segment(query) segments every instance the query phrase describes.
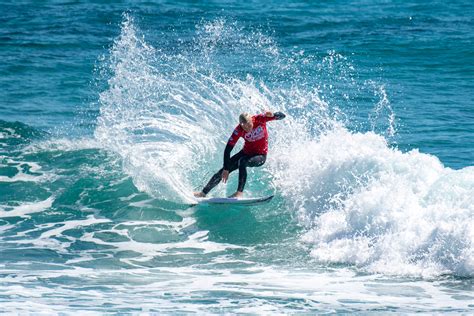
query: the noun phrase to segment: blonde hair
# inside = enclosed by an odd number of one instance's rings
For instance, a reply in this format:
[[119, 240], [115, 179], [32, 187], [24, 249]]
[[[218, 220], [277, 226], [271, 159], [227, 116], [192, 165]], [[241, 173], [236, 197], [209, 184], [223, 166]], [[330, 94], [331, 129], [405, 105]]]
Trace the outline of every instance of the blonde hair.
[[239, 121], [242, 125], [242, 123], [246, 123], [251, 122], [252, 118], [252, 116], [248, 113], [242, 113], [242, 115], [241, 113], [239, 117]]

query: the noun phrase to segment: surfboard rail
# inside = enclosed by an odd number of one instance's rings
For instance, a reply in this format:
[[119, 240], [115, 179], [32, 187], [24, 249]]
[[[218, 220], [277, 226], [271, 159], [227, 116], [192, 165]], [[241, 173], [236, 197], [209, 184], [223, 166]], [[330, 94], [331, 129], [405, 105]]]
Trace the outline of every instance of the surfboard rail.
[[262, 197], [242, 198], [238, 198], [216, 197], [212, 197], [198, 198], [196, 199], [197, 203], [195, 204], [204, 205], [252, 205], [264, 203], [271, 201], [274, 195]]

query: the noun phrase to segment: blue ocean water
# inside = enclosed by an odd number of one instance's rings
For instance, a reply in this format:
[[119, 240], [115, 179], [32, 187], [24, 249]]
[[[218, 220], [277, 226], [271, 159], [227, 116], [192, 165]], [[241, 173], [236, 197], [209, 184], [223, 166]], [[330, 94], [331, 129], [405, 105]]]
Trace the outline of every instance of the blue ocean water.
[[[114, 4], [104, 1], [0, 1], [0, 204], [0, 311], [10, 313], [142, 312], [175, 313], [236, 313], [265, 314], [282, 313], [385, 312], [472, 313], [474, 262], [474, 37], [473, 4], [469, 1], [403, 1], [367, 1], [314, 3], [305, 1], [129, 2]], [[192, 191], [200, 188], [221, 165], [224, 145], [242, 111], [257, 113], [265, 110], [284, 111], [286, 120], [268, 123], [271, 149], [265, 166], [250, 170], [245, 194], [251, 196], [275, 193], [273, 202], [256, 207], [189, 206]], [[228, 185], [219, 185], [211, 194], [220, 196], [234, 192], [237, 178], [233, 173]]]

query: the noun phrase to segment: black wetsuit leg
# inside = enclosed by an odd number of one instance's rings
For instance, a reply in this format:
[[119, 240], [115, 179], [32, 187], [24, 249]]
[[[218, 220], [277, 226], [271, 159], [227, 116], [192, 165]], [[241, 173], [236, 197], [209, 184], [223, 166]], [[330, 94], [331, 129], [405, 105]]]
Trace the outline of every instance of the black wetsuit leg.
[[266, 159], [266, 155], [255, 155], [253, 156], [243, 155], [240, 159], [238, 163], [239, 171], [239, 176], [238, 191], [243, 192], [244, 187], [245, 187], [247, 175], [246, 167], [257, 167], [261, 166], [265, 163]]
[[[220, 183], [222, 176], [222, 171], [225, 169], [221, 168], [219, 171], [214, 174], [202, 191], [204, 194], [208, 194], [216, 185]], [[239, 166], [239, 161], [244, 155], [243, 151], [242, 150], [230, 158], [229, 165], [229, 172], [235, 171]]]

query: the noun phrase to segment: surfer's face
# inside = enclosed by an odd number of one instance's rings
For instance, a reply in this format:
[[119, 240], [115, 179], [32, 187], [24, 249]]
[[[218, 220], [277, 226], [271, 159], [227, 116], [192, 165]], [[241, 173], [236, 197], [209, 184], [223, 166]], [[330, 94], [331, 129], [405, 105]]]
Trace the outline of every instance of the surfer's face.
[[242, 128], [243, 128], [245, 132], [250, 132], [253, 128], [253, 124], [250, 120], [250, 122], [242, 123], [240, 124]]

